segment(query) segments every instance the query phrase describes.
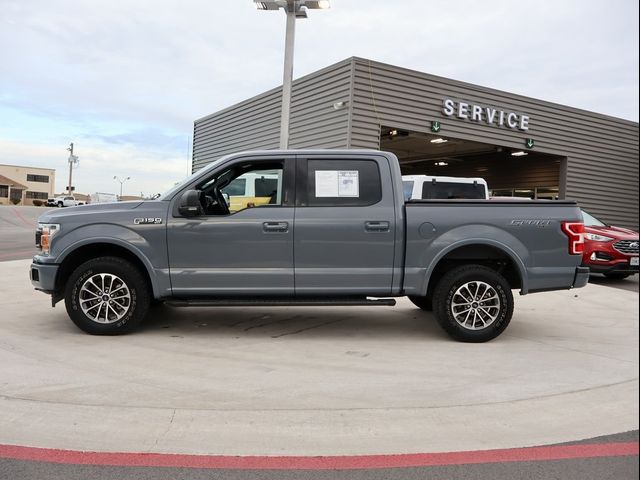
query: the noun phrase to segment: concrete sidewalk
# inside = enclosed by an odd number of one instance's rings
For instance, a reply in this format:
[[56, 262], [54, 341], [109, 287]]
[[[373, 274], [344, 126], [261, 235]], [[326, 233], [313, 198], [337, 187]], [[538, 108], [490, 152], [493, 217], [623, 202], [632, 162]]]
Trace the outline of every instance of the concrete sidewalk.
[[51, 310], [48, 297], [30, 288], [26, 261], [0, 262], [0, 443], [83, 450], [244, 455], [335, 455], [453, 451], [542, 445], [638, 429], [638, 294], [593, 284], [579, 290], [517, 297], [514, 319], [504, 335], [491, 343], [477, 345], [456, 343], [445, 336], [432, 318], [402, 298], [397, 307], [281, 308], [156, 309], [140, 332], [124, 337], [93, 337], [83, 334], [70, 322], [62, 304]]

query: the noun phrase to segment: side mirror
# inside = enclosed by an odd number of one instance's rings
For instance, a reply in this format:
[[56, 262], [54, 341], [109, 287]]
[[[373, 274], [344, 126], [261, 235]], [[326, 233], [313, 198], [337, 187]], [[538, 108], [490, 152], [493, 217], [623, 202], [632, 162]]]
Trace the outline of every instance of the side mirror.
[[186, 190], [182, 195], [180, 199], [179, 204], [178, 210], [179, 214], [185, 217], [192, 217], [199, 216], [204, 214], [203, 208], [200, 201], [200, 192], [197, 190]]

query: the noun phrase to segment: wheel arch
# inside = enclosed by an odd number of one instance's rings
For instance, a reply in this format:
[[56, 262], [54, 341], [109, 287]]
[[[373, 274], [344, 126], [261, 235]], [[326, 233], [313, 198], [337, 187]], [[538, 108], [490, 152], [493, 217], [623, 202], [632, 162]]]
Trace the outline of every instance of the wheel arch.
[[56, 275], [55, 286], [56, 295], [54, 297], [54, 301], [61, 300], [66, 284], [67, 280], [74, 270], [83, 263], [93, 258], [104, 257], [110, 256], [120, 258], [128, 261], [138, 268], [147, 283], [150, 292], [157, 297], [157, 286], [152, 273], [153, 269], [148, 259], [140, 252], [129, 245], [124, 245], [112, 240], [96, 240], [79, 245], [75, 245], [64, 252]]
[[423, 292], [424, 296], [430, 296], [438, 282], [446, 272], [458, 265], [469, 264], [484, 265], [496, 271], [505, 277], [512, 289], [520, 289], [521, 293], [526, 293], [528, 289], [527, 282], [526, 267], [516, 252], [504, 244], [490, 239], [468, 239], [451, 244], [437, 255], [428, 267]]

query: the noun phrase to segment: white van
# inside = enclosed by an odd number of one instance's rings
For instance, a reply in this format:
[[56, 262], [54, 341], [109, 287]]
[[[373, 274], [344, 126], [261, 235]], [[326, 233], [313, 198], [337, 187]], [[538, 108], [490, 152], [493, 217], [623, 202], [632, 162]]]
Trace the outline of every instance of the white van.
[[489, 199], [487, 182], [482, 178], [449, 177], [443, 176], [411, 175], [402, 175], [405, 202], [411, 199]]

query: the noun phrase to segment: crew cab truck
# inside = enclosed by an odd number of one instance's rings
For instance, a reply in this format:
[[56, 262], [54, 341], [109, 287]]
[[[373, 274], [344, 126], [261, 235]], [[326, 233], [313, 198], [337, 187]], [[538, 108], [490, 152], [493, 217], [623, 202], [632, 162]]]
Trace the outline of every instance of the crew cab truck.
[[[583, 243], [582, 215], [574, 202], [457, 200], [404, 200], [401, 172], [397, 158], [389, 152], [316, 150], [312, 151], [257, 151], [228, 155], [202, 169], [155, 200], [96, 205], [49, 211], [41, 216], [35, 242], [42, 248], [30, 267], [30, 277], [35, 288], [51, 295], [53, 305], [64, 298], [68, 315], [79, 328], [91, 334], [119, 334], [131, 331], [145, 318], [151, 302], [165, 302], [175, 306], [296, 305], [308, 306], [395, 305], [394, 297], [407, 296], [419, 309], [432, 310], [443, 329], [457, 341], [488, 342], [503, 332], [512, 318], [514, 288], [522, 294], [585, 286], [589, 269], [580, 266]], [[271, 189], [260, 189], [260, 202], [246, 202], [245, 208], [229, 211], [230, 186], [238, 178], [268, 178]]]

